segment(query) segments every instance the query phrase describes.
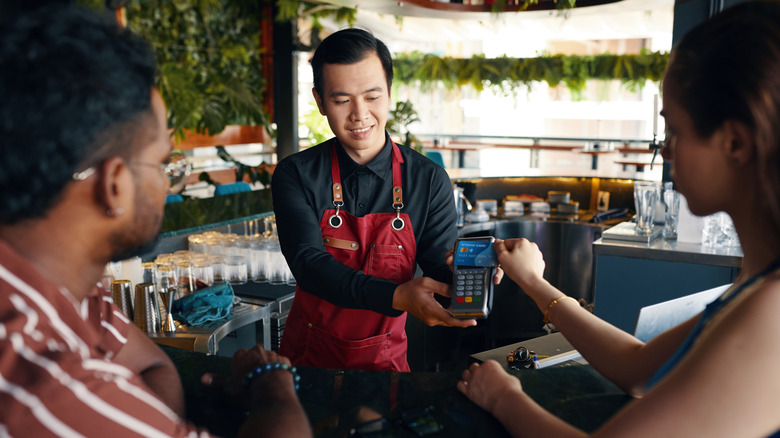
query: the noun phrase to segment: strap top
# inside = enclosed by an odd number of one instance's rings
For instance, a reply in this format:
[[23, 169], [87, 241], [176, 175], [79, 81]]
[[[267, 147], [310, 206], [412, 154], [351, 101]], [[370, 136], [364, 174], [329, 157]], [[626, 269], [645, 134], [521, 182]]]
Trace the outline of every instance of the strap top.
[[762, 271], [747, 280], [741, 284], [731, 288], [719, 297], [705, 307], [699, 320], [687, 337], [677, 350], [655, 373], [651, 378], [647, 386], [648, 389], [654, 386], [678, 365], [678, 364], [688, 353], [704, 328], [714, 315], [744, 291], [766, 276], [780, 269], [780, 260], [779, 258]]

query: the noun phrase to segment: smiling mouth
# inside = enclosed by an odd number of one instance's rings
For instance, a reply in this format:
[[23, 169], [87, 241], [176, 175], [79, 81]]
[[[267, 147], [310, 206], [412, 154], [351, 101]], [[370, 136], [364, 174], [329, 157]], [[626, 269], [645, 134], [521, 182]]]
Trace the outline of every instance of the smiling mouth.
[[368, 126], [368, 127], [356, 129], [350, 130], [350, 132], [357, 134], [363, 133], [369, 131], [371, 128], [371, 126]]

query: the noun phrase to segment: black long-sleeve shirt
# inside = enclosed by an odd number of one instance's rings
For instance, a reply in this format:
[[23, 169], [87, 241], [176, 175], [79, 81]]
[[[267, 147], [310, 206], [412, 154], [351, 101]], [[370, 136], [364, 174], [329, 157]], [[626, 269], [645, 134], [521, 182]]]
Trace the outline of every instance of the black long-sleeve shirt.
[[[391, 316], [397, 316], [402, 313], [392, 308], [393, 293], [398, 284], [391, 281], [366, 275], [335, 260], [323, 247], [320, 221], [324, 211], [333, 208], [330, 156], [331, 146], [335, 141], [343, 188], [344, 206], [340, 209], [358, 217], [380, 212], [393, 212], [391, 196], [392, 185], [391, 144], [387, 133], [385, 146], [375, 158], [365, 165], [356, 164], [336, 140], [331, 140], [285, 158], [275, 168], [272, 181], [273, 200], [281, 249], [299, 286], [305, 291], [341, 307], [367, 309]], [[426, 157], [407, 147], [399, 146], [404, 162], [401, 166], [404, 207], [401, 212], [409, 215], [417, 246], [417, 262], [424, 275], [445, 283], [451, 283], [451, 273], [445, 262], [445, 252], [452, 247], [457, 236], [455, 205], [451, 183], [445, 170]]]

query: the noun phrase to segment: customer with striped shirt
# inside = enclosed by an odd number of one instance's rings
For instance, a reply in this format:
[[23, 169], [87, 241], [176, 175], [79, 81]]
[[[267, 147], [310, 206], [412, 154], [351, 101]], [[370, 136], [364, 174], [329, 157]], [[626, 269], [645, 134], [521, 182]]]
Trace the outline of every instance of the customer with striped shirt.
[[[96, 285], [107, 262], [140, 252], [158, 235], [173, 168], [165, 163], [171, 153], [164, 102], [154, 87], [154, 58], [146, 43], [114, 24], [80, 9], [56, 7], [25, 14], [0, 27], [0, 256], [0, 436], [145, 436], [205, 436], [209, 433], [183, 420], [183, 397], [180, 379], [170, 359], [120, 313], [108, 297]], [[239, 384], [254, 367], [273, 362], [289, 365], [287, 359], [258, 347], [235, 353], [232, 377], [225, 382], [206, 375], [204, 382], [232, 389], [231, 394], [249, 398], [251, 413], [241, 432], [241, 436], [307, 436], [312, 433], [296, 394], [292, 374], [283, 370], [262, 373], [249, 381], [248, 389]]]

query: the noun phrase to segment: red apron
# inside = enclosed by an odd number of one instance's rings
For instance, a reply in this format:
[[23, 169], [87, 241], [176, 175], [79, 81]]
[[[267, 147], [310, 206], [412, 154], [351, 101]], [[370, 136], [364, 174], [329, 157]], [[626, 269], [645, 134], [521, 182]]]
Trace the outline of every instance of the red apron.
[[[286, 323], [279, 352], [290, 359], [294, 365], [352, 369], [410, 371], [406, 358], [407, 340], [405, 331], [406, 313], [393, 318], [370, 310], [340, 308], [297, 287], [295, 297]], [[339, 262], [364, 274], [401, 283], [411, 280], [415, 272], [416, 243], [408, 215], [399, 213], [403, 207], [400, 164], [404, 161], [397, 146], [392, 143], [393, 202], [395, 213], [372, 213], [360, 218], [340, 210], [343, 202], [335, 140], [331, 151], [334, 209], [324, 210], [320, 224], [325, 249]]]

